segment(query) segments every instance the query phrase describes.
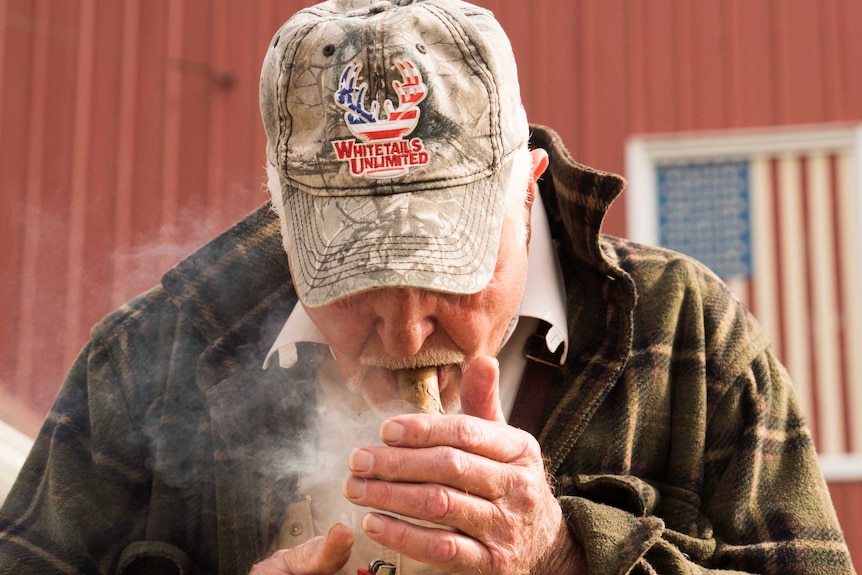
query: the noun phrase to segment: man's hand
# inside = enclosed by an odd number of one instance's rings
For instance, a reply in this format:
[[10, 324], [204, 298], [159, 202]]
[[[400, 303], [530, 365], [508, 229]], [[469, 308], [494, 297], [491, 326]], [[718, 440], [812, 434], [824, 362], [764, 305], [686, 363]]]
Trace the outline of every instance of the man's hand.
[[349, 558], [354, 540], [354, 535], [348, 527], [342, 524], [334, 524], [325, 537], [316, 537], [303, 544], [291, 549], [284, 549], [277, 551], [268, 558], [255, 565], [249, 575], [334, 575], [346, 564]]
[[409, 557], [453, 573], [524, 574], [547, 569], [558, 573], [565, 566], [575, 573], [582, 557], [568, 532], [560, 508], [548, 483], [538, 442], [529, 434], [506, 424], [499, 403], [497, 362], [492, 358], [479, 358], [471, 363], [462, 380], [462, 405], [466, 415], [443, 416], [405, 415], [389, 419], [381, 426], [381, 437], [387, 446], [359, 448], [351, 453], [349, 464], [353, 474], [344, 483], [345, 496], [355, 504], [441, 525], [444, 529], [421, 526], [380, 513], [367, 513], [361, 525], [371, 539]]

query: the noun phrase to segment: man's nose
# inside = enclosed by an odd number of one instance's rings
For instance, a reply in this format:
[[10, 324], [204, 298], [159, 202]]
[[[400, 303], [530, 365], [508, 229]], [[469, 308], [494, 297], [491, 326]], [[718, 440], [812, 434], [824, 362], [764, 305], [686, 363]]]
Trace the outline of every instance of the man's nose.
[[395, 357], [405, 357], [414, 355], [419, 352], [425, 341], [435, 331], [435, 299], [432, 294], [413, 288], [387, 288], [375, 293], [376, 330], [386, 353]]

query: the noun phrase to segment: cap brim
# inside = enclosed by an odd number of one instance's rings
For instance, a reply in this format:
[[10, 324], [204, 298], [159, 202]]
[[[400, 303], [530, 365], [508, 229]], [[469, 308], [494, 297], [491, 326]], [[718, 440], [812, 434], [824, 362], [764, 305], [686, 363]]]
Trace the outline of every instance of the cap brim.
[[505, 209], [505, 196], [511, 162], [504, 169], [466, 185], [435, 190], [370, 196], [315, 196], [290, 187], [285, 190], [287, 248], [289, 253], [297, 292], [304, 304], [313, 307], [324, 305], [353, 294], [382, 287], [413, 287], [448, 293], [467, 294], [480, 292], [492, 277], [495, 267]]

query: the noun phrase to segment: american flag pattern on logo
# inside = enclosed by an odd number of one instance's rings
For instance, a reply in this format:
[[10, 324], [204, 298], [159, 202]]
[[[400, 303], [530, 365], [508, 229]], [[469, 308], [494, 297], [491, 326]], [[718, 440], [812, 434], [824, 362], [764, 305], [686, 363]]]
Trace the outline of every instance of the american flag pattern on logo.
[[389, 178], [404, 174], [413, 166], [427, 164], [429, 157], [421, 138], [402, 139], [414, 130], [419, 121], [421, 111], [418, 105], [426, 96], [427, 88], [417, 67], [408, 59], [394, 62], [403, 78], [392, 82], [398, 98], [397, 108], [388, 98], [382, 105], [387, 118], [380, 119], [380, 103], [372, 100], [370, 107], [366, 107], [367, 83], [360, 79], [361, 63], [350, 63], [341, 74], [339, 88], [335, 94], [335, 102], [345, 110], [344, 119], [351, 133], [360, 140], [338, 140], [331, 142], [339, 160], [350, 162], [352, 175], [362, 175], [379, 178]]

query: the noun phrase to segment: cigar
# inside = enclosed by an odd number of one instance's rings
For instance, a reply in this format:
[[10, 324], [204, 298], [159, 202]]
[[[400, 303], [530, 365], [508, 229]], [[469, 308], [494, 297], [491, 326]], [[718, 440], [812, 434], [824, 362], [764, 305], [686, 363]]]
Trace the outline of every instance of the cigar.
[[399, 385], [400, 398], [416, 407], [419, 412], [433, 414], [444, 414], [438, 386], [437, 366], [429, 366], [412, 369], [397, 370], [396, 375]]

